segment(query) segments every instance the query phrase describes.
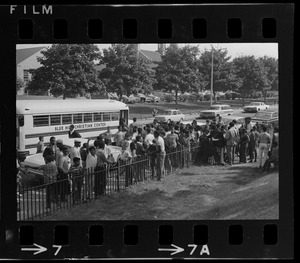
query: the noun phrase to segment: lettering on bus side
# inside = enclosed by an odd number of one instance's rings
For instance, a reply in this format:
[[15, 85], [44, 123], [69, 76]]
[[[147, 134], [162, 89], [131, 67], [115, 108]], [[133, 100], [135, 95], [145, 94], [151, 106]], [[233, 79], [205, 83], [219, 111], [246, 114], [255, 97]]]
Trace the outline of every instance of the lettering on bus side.
[[[104, 127], [108, 125], [105, 123], [85, 123], [83, 124], [75, 124], [75, 129], [80, 129], [91, 128]], [[58, 131], [69, 130], [70, 125], [66, 125], [64, 126], [56, 126], [54, 127], [55, 131]]]
[[94, 127], [101, 127], [106, 126], [106, 123], [94, 123]]

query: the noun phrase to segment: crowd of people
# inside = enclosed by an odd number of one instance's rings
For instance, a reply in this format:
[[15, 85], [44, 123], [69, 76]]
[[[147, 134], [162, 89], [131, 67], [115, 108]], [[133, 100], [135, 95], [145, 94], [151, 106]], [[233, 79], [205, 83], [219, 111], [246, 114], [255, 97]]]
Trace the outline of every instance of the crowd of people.
[[[109, 126], [105, 132], [100, 134], [92, 144], [90, 139], [81, 146], [80, 134], [71, 127], [69, 137], [74, 136], [74, 146], [70, 148], [64, 145], [62, 140], [51, 137], [49, 145], [44, 149], [42, 136], [37, 145], [37, 151], [43, 154], [45, 164], [36, 168], [23, 165], [26, 156], [19, 156], [17, 163], [18, 187], [21, 183], [21, 174], [26, 173], [28, 168], [38, 169], [42, 170], [47, 186], [47, 195], [45, 200], [49, 209], [52, 201], [59, 205], [66, 200], [66, 196], [72, 193], [73, 203], [80, 202], [83, 184], [87, 182], [88, 187], [86, 191], [88, 198], [105, 194], [107, 170], [120, 165], [124, 168], [117, 170], [124, 174], [126, 187], [133, 182], [145, 181], [145, 166], [141, 163], [148, 160], [151, 171], [151, 177], [160, 180], [165, 176], [165, 172], [170, 172], [178, 167], [183, 167], [189, 163], [200, 165], [211, 164], [232, 166], [238, 156], [239, 163], [258, 162], [257, 166], [262, 172], [270, 170], [271, 163], [278, 164], [279, 133], [278, 127], [261, 125], [251, 123], [251, 118], [247, 118], [240, 128], [235, 120], [226, 125], [219, 115], [216, 119], [206, 120], [206, 125], [198, 125], [195, 119], [189, 124], [171, 122], [167, 124], [159, 123], [155, 120], [151, 123], [141, 126], [135, 117], [129, 126], [124, 120], [120, 120], [117, 133], [112, 133]], [[114, 157], [111, 151], [110, 145], [121, 147], [120, 155]], [[86, 182], [83, 175], [88, 173], [92, 174]], [[53, 187], [53, 182], [61, 182], [58, 186]]]

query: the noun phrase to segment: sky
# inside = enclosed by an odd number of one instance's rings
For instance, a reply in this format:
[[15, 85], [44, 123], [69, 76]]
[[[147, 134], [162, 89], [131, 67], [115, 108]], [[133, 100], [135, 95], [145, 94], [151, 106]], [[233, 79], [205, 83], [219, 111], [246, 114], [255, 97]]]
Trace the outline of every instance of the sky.
[[[278, 58], [278, 43], [204, 43], [198, 44], [192, 43], [191, 45], [195, 45], [199, 47], [200, 52], [205, 50], [205, 49], [209, 50], [212, 46], [215, 48], [225, 48], [228, 50], [228, 54], [232, 59], [236, 57], [243, 56], [253, 55], [256, 57], [260, 57], [267, 56], [271, 57]], [[51, 44], [19, 44], [16, 49], [28, 48], [42, 46], [51, 46]], [[140, 49], [155, 51], [157, 50], [157, 44], [140, 44]], [[100, 50], [110, 47], [110, 44], [96, 44]], [[185, 44], [179, 44], [182, 45], [187, 45]]]

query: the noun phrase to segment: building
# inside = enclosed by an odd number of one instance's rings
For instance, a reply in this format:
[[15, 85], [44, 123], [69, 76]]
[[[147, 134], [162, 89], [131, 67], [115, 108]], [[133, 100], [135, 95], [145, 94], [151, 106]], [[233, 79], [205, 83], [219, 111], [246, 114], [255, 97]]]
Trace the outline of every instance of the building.
[[134, 47], [137, 53], [138, 57], [148, 62], [150, 62], [150, 67], [155, 67], [158, 65], [155, 63], [158, 63], [162, 61], [161, 58], [165, 51], [165, 44], [158, 44], [158, 50], [156, 51], [144, 50], [140, 49], [140, 44], [133, 44]]
[[[31, 74], [29, 72], [30, 69], [35, 69], [40, 67], [42, 65], [37, 61], [37, 57], [42, 56], [40, 52], [46, 48], [47, 47], [36, 47], [32, 48], [18, 49], [16, 51], [16, 58], [17, 74], [17, 78], [19, 78], [25, 82], [26, 85], [31, 78]], [[19, 91], [18, 90], [18, 95], [20, 95], [24, 94], [24, 89]]]

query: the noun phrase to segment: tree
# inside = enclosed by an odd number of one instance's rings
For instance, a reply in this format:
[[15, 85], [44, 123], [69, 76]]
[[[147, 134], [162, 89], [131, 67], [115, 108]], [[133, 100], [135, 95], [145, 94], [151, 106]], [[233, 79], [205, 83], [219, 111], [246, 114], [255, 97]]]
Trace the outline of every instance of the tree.
[[274, 58], [266, 56], [259, 58], [259, 62], [263, 65], [260, 66], [263, 67], [266, 75], [267, 80], [266, 81], [260, 88], [261, 91], [264, 98], [264, 102], [266, 102], [266, 98], [268, 91], [273, 90], [278, 90], [278, 60]]
[[92, 44], [55, 44], [46, 50], [41, 52], [43, 56], [37, 59], [41, 64], [42, 66], [29, 72], [32, 74], [32, 80], [28, 86], [28, 90], [40, 90], [45, 91], [49, 90], [54, 97], [63, 96], [63, 99], [70, 97], [83, 96], [87, 93], [91, 93], [105, 90], [105, 87], [102, 81], [98, 78], [95, 66], [95, 60], [99, 59], [100, 55], [98, 47]]
[[164, 87], [164, 90], [170, 92], [174, 95], [175, 99], [176, 109], [178, 105], [178, 94], [179, 92], [183, 93], [198, 90], [200, 85], [201, 75], [198, 70], [197, 65], [199, 52], [198, 47], [191, 47], [187, 45], [181, 48], [176, 44], [171, 44], [166, 50], [165, 54], [161, 57], [163, 61], [159, 63], [156, 69], [157, 79], [159, 86]]
[[[234, 77], [231, 68], [229, 61], [231, 57], [227, 55], [228, 53], [227, 49], [218, 49], [212, 48], [212, 50], [207, 50], [202, 53], [199, 60], [199, 70], [203, 76], [203, 84], [204, 88], [210, 89], [211, 78], [212, 56], [213, 58], [213, 97], [217, 100], [216, 92], [221, 91], [225, 92], [228, 88], [229, 90], [233, 84]], [[213, 56], [211, 55], [213, 51]]]
[[130, 96], [132, 93], [136, 93], [139, 89], [140, 90], [147, 94], [152, 91], [152, 86], [155, 82], [155, 71], [151, 69], [150, 64], [138, 57], [137, 53], [133, 46], [129, 44], [116, 44], [109, 48], [103, 50], [103, 54], [100, 59], [100, 64], [104, 64], [106, 67], [99, 73], [99, 77], [105, 84], [108, 92], [113, 92], [117, 93], [120, 101], [122, 97], [124, 95]]
[[236, 76], [236, 91], [242, 94], [243, 104], [244, 106], [245, 97], [254, 91], [260, 90], [264, 87], [266, 87], [269, 85], [267, 77], [267, 73], [266, 70], [261, 62], [253, 56], [241, 56], [233, 60], [234, 72]]

